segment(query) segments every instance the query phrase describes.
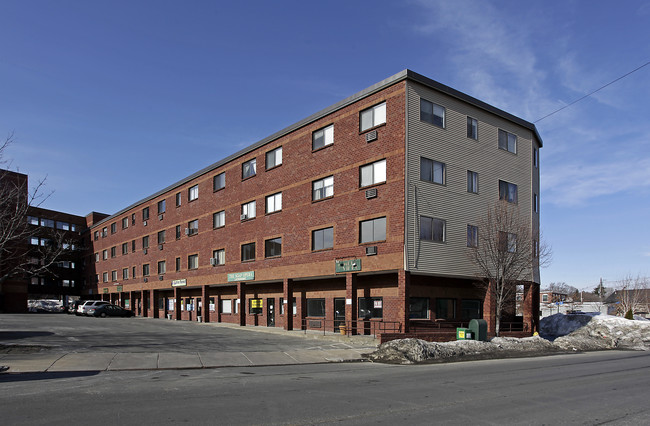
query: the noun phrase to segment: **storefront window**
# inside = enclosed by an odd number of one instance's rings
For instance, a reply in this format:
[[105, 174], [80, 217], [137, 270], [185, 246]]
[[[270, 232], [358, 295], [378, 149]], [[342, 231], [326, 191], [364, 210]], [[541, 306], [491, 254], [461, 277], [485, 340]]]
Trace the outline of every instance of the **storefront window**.
[[262, 314], [263, 312], [263, 299], [257, 298], [259, 299], [249, 299], [249, 313], [252, 314]]
[[451, 320], [456, 318], [456, 299], [438, 298], [436, 301], [436, 319], [444, 319]]
[[320, 298], [318, 299], [307, 299], [307, 317], [325, 317], [325, 299]]
[[461, 317], [463, 321], [468, 321], [472, 319], [478, 319], [482, 318], [482, 312], [481, 314], [482, 306], [482, 302], [479, 300], [471, 299], [461, 300]]
[[368, 298], [358, 298], [358, 317], [366, 319], [373, 318], [383, 318], [383, 299], [380, 297], [372, 297]]
[[409, 305], [409, 318], [414, 319], [429, 319], [429, 298], [415, 297], [411, 297]]

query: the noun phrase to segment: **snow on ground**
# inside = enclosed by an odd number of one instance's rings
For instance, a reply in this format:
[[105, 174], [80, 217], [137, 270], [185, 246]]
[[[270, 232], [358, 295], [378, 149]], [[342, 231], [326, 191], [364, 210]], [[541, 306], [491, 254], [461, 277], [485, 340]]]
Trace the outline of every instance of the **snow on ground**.
[[412, 338], [395, 340], [383, 344], [374, 352], [366, 356], [372, 361], [389, 363], [410, 364], [424, 362], [433, 362], [447, 360], [461, 360], [498, 358], [543, 355], [560, 352], [567, 352], [612, 349], [650, 350], [650, 321], [640, 320], [628, 320], [620, 317], [601, 315], [595, 314], [557, 314], [544, 318], [540, 322], [540, 332], [543, 337], [538, 336], [523, 338], [496, 337], [488, 342], [465, 340], [441, 343], [429, 342]]

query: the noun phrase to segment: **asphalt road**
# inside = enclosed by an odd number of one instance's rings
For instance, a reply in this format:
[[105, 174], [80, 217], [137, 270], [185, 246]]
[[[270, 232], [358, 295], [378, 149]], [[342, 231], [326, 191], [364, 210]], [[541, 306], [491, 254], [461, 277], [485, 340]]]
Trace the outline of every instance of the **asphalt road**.
[[3, 424], [52, 425], [81, 423], [139, 425], [176, 423], [197, 424], [458, 424], [486, 425], [599, 424], [631, 425], [650, 424], [650, 407], [648, 403], [648, 379], [650, 371], [650, 353], [611, 351], [532, 358], [405, 366], [365, 363], [309, 365], [274, 367], [88, 373], [0, 375], [0, 404]]

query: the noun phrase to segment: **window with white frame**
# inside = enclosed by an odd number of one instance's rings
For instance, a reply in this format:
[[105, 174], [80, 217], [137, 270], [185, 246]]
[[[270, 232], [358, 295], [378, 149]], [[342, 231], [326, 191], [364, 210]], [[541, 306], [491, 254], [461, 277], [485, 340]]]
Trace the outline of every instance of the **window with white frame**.
[[266, 153], [266, 159], [265, 166], [267, 170], [278, 166], [282, 164], [282, 147], [279, 147]]
[[166, 231], [164, 230], [157, 232], [157, 240], [158, 244], [164, 244], [166, 239]]
[[122, 229], [127, 229], [129, 225], [129, 219], [130, 218], [126, 217], [122, 219]]
[[176, 207], [180, 207], [182, 202], [182, 194], [183, 193], [179, 192], [175, 194], [175, 201]]
[[367, 109], [360, 112], [360, 131], [363, 132], [364, 131], [380, 125], [386, 123], [386, 103], [384, 102]]
[[111, 270], [111, 281], [115, 282], [116, 280], [117, 282], [117, 270], [113, 270], [112, 272]]
[[[113, 223], [110, 225], [111, 233], [111, 234], [115, 234], [117, 231], [117, 223]], [[54, 223], [52, 220], [52, 228]]]
[[444, 220], [436, 218], [424, 216], [420, 216], [420, 240], [439, 242], [445, 242], [445, 228], [446, 224]]
[[102, 277], [102, 281], [104, 282], [108, 282], [108, 272], [103, 272]]
[[166, 273], [166, 261], [158, 261], [157, 265], [158, 271], [158, 275], [161, 275]]
[[444, 163], [436, 161], [421, 157], [420, 172], [420, 176], [421, 180], [443, 185], [445, 184], [446, 165]]
[[198, 219], [196, 219], [188, 222], [188, 235], [190, 235], [190, 236], [198, 234], [199, 227], [199, 223]]
[[421, 120], [440, 127], [445, 127], [445, 108], [441, 106], [421, 98], [420, 101], [420, 118]]
[[282, 209], [282, 193], [280, 192], [266, 197], [266, 212], [267, 214], [283, 210]]
[[333, 246], [333, 227], [324, 228], [312, 231], [312, 251], [316, 251], [320, 250], [331, 249]]
[[467, 192], [474, 193], [478, 193], [478, 174], [477, 172], [469, 171], [468, 169], [467, 174]]
[[230, 299], [222, 299], [221, 302], [221, 313], [224, 314], [231, 314], [232, 312], [232, 300]]
[[333, 144], [334, 140], [334, 126], [333, 124], [326, 127], [316, 131], [312, 133], [312, 150], [316, 150], [332, 144]]
[[148, 264], [143, 264], [142, 269], [143, 272], [142, 275], [145, 276], [145, 277], [150, 275], [150, 265]]
[[371, 242], [384, 241], [386, 240], [386, 217], [382, 217], [373, 219], [360, 222], [360, 243], [362, 244]]
[[188, 255], [188, 269], [191, 270], [198, 269], [199, 264], [198, 261], [198, 254]]
[[142, 220], [144, 221], [148, 220], [150, 215], [149, 211], [149, 207], [144, 207], [142, 211]]
[[473, 118], [468, 116], [467, 119], [467, 137], [473, 139], [477, 140], [478, 138], [478, 122], [477, 120]]
[[281, 257], [282, 247], [282, 237], [270, 239], [265, 241], [265, 258], [277, 257]]
[[213, 177], [213, 191], [217, 191], [221, 189], [225, 188], [226, 181], [225, 180], [225, 172], [223, 172]]
[[193, 201], [199, 198], [199, 188], [198, 184], [193, 186], [188, 189], [188, 201]]
[[499, 180], [499, 199], [507, 201], [507, 202], [516, 204], [518, 201], [518, 189], [516, 184], [510, 183], [505, 181]]
[[149, 236], [146, 236], [142, 237], [142, 248], [144, 249], [149, 248]]
[[512, 153], [516, 154], [517, 150], [517, 135], [507, 132], [503, 130], [499, 129], [498, 133], [498, 137], [499, 149], [505, 150]]
[[386, 182], [386, 160], [384, 159], [360, 167], [359, 173], [360, 179], [360, 187], [363, 187]]
[[214, 250], [212, 254], [212, 258], [215, 259], [215, 265], [224, 265], [225, 263], [225, 249], [217, 249], [219, 250]]
[[159, 215], [165, 213], [166, 209], [166, 200], [162, 199], [164, 200], [160, 200], [157, 204], [157, 211]]
[[221, 212], [214, 213], [213, 216], [213, 228], [219, 228], [225, 226], [225, 211], [219, 211]]
[[317, 180], [312, 182], [312, 200], [315, 201], [334, 196], [334, 191], [333, 187], [334, 183], [333, 175], [325, 178]]
[[128, 280], [129, 278], [129, 268], [123, 268], [122, 271], [122, 279], [124, 280]]
[[107, 260], [108, 258], [108, 250], [106, 249], [105, 248], [102, 252], [102, 256], [103, 260]]
[[255, 260], [255, 243], [253, 242], [254, 243], [249, 243], [241, 245], [241, 260], [242, 262], [251, 261]]
[[256, 175], [256, 159], [252, 159], [248, 161], [247, 161], [242, 164], [242, 179], [246, 179], [248, 178]]
[[124, 242], [126, 243], [122, 243], [122, 255], [124, 255], [128, 254], [128, 243]]
[[251, 219], [256, 217], [256, 201], [254, 200], [249, 202], [241, 205], [241, 218], [242, 220], [246, 220]]

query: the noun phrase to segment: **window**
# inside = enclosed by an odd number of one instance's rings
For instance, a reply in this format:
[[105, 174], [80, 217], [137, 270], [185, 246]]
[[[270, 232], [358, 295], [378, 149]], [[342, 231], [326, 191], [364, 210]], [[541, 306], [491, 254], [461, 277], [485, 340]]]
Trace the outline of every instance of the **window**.
[[467, 225], [467, 247], [471, 247], [474, 248], [478, 247], [478, 227], [473, 225]]
[[533, 201], [533, 208], [535, 213], [538, 213], [539, 211], [539, 202], [538, 195], [536, 194], [534, 194]]
[[225, 263], [225, 249], [220, 249], [218, 250], [214, 250], [212, 254], [213, 259], [215, 259], [215, 265], [224, 265]]
[[307, 299], [307, 317], [325, 317], [325, 298], [313, 298], [311, 299]]
[[365, 110], [360, 113], [360, 131], [362, 132], [371, 128], [386, 123], [386, 103], [384, 102], [372, 107]]
[[177, 192], [175, 196], [175, 201], [176, 207], [180, 207], [182, 202], [182, 194], [181, 192]]
[[158, 261], [157, 266], [158, 274], [161, 275], [166, 273], [166, 262], [164, 261]]
[[256, 217], [256, 202], [254, 199], [253, 201], [243, 204], [241, 210], [241, 219], [244, 220], [251, 219]]
[[467, 170], [467, 192], [474, 193], [478, 193], [478, 173], [471, 171]]
[[461, 321], [469, 321], [473, 319], [482, 319], [482, 304], [481, 300], [475, 299], [465, 299], [461, 301]]
[[102, 256], [103, 260], [107, 260], [108, 258], [108, 252], [105, 248], [102, 252]]
[[382, 318], [383, 314], [383, 301], [381, 297], [367, 297], [363, 298], [358, 298], [358, 317], [366, 319], [375, 318]]
[[223, 172], [219, 174], [213, 177], [213, 191], [217, 191], [221, 189], [225, 188], [225, 172]]
[[517, 249], [517, 238], [516, 234], [500, 231], [499, 234], [499, 248], [501, 252], [515, 253]]
[[194, 219], [196, 220], [189, 221], [188, 224], [188, 235], [190, 236], [198, 234], [199, 227], [199, 223], [198, 219]]
[[108, 282], [108, 272], [103, 272], [102, 277], [102, 281], [104, 282]]
[[456, 299], [441, 298], [437, 298], [436, 301], [436, 319], [446, 319], [450, 320], [456, 318]]
[[145, 221], [149, 219], [149, 207], [147, 207], [142, 210], [142, 220]]
[[136, 221], [135, 216], [136, 218], [136, 214], [134, 213], [132, 213], [131, 218], [131, 225], [135, 225]]
[[446, 167], [444, 163], [439, 162], [435, 161], [422, 157], [421, 156], [420, 175], [421, 180], [435, 183], [440, 184], [445, 184], [445, 177]]
[[510, 203], [518, 203], [518, 194], [517, 185], [504, 181], [499, 180], [499, 200], [505, 200]]
[[136, 276], [136, 268], [134, 265], [132, 268], [132, 278], [134, 278], [135, 280]]
[[246, 179], [252, 177], [256, 175], [256, 159], [252, 159], [252, 160], [247, 161], [242, 164], [242, 179]]
[[142, 245], [143, 249], [149, 248], [149, 236], [144, 236], [142, 239]]
[[312, 200], [315, 201], [334, 196], [333, 184], [334, 180], [333, 175], [328, 177], [312, 182]]
[[128, 217], [126, 217], [122, 219], [122, 229], [127, 229], [129, 225], [129, 221]]
[[[115, 234], [117, 231], [117, 223], [112, 223], [110, 226], [111, 230], [111, 234]], [[52, 224], [54, 223], [53, 221]]]
[[35, 245], [38, 246], [39, 244], [39, 238], [37, 237], [31, 237], [30, 239], [30, 243], [31, 245]]
[[253, 299], [249, 299], [249, 314], [262, 314], [263, 312], [263, 299], [259, 298], [251, 298]]
[[378, 218], [364, 221], [360, 222], [360, 244], [371, 242], [382, 241], [386, 241], [386, 218], [384, 217]]
[[176, 240], [180, 239], [181, 237], [181, 225], [177, 225], [175, 228], [175, 236]]
[[114, 246], [115, 247], [111, 247], [110, 250], [111, 258], [117, 257], [116, 256], [116, 247]]
[[312, 137], [312, 150], [316, 150], [332, 144], [333, 144], [334, 140], [334, 125], [330, 125], [322, 129], [313, 132]]
[[100, 258], [100, 256], [99, 252], [95, 253], [94, 256], [95, 262], [99, 262]]
[[180, 257], [176, 257], [175, 260], [175, 271], [178, 272], [180, 271], [181, 267], [181, 259]]
[[333, 247], [333, 227], [326, 228], [312, 231], [312, 251], [315, 251], [329, 249]]
[[542, 301], [544, 302], [548, 302], [548, 294], [543, 294], [542, 297]]
[[122, 255], [124, 255], [128, 254], [128, 243], [123, 243], [122, 246]]
[[141, 274], [146, 277], [150, 275], [150, 265], [148, 264], [144, 264], [142, 268], [143, 273]]
[[198, 199], [199, 193], [199, 189], [198, 184], [193, 186], [188, 189], [188, 201], [190, 201], [190, 202], [195, 200]]
[[265, 258], [277, 257], [281, 257], [282, 245], [282, 238], [278, 237], [279, 238], [270, 239], [265, 241]]
[[135, 252], [136, 250], [136, 241], [134, 240], [132, 240], [132, 252]]
[[102, 229], [102, 238], [106, 237], [107, 235], [107, 229], [108, 228], [104, 227]]
[[241, 247], [241, 260], [242, 262], [251, 261], [255, 260], [255, 243], [253, 242], [254, 243], [243, 244]]
[[157, 211], [159, 215], [165, 213], [166, 209], [166, 200], [162, 200], [157, 203]]
[[419, 297], [411, 297], [409, 300], [409, 319], [429, 319], [429, 298]]
[[129, 278], [129, 268], [123, 268], [122, 271], [122, 279], [124, 280], [128, 280]]
[[198, 254], [188, 255], [188, 269], [191, 270], [198, 269], [199, 264], [198, 261]]
[[473, 139], [477, 140], [478, 138], [478, 121], [475, 119], [468, 116], [467, 119], [467, 137]]
[[281, 192], [266, 197], [266, 212], [267, 214], [283, 210], [282, 209], [282, 194]]
[[425, 216], [420, 216], [420, 239], [423, 240], [439, 242], [445, 242], [445, 221], [440, 219], [433, 218]]
[[98, 231], [94, 231], [93, 237], [94, 235], [94, 240], [97, 241], [99, 237], [99, 233]]
[[512, 153], [516, 154], [517, 136], [513, 134], [500, 129], [499, 130], [498, 137], [499, 149], [505, 150]]
[[221, 212], [214, 213], [213, 216], [213, 228], [219, 228], [225, 226], [225, 211], [219, 211]]
[[[29, 224], [38, 226], [40, 222], [38, 217], [28, 216], [28, 222]], [[97, 231], [94, 232], [97, 234]]]
[[162, 244], [165, 243], [166, 233], [166, 231], [164, 230], [157, 232], [157, 238], [158, 244]]
[[265, 166], [267, 170], [278, 166], [282, 164], [282, 147], [280, 147], [266, 153], [266, 159]]
[[380, 183], [386, 182], [386, 160], [382, 160], [366, 165], [360, 167], [360, 187], [363, 187]]
[[117, 270], [113, 270], [112, 272], [111, 270], [111, 281], [115, 282], [116, 280], [117, 282]]
[[222, 299], [221, 302], [221, 313], [224, 314], [231, 314], [232, 312], [232, 300], [228, 299]]
[[424, 99], [420, 99], [420, 119], [431, 124], [444, 128], [445, 124], [445, 108], [439, 105], [433, 103]]

